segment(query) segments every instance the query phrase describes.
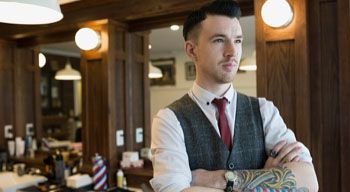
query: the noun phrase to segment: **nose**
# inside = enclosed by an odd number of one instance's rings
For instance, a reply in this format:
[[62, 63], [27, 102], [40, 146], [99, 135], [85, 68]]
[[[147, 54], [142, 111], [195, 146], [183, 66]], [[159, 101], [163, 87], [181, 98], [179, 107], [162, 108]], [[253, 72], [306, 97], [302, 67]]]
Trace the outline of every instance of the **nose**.
[[233, 57], [235, 55], [236, 49], [233, 41], [227, 41], [225, 44], [224, 57]]

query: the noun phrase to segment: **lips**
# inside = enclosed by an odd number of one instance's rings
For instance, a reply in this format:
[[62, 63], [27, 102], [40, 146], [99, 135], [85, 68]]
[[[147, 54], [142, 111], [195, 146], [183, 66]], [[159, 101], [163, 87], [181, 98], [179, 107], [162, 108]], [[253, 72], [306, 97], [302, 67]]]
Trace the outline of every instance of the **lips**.
[[226, 63], [222, 64], [223, 69], [228, 72], [231, 72], [235, 66], [235, 63], [233, 62], [229, 62], [231, 63]]

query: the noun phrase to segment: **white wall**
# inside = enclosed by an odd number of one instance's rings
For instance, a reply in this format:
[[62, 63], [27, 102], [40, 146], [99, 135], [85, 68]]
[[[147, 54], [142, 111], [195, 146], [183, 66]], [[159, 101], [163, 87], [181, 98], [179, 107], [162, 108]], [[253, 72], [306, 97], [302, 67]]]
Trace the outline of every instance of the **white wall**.
[[[165, 107], [188, 92], [188, 90], [192, 87], [193, 81], [187, 81], [185, 77], [185, 62], [191, 61], [183, 51], [173, 51], [171, 52], [155, 53], [151, 55], [151, 59], [170, 58], [175, 56], [175, 74], [176, 72], [175, 86], [151, 86], [150, 91], [151, 120], [153, 117], [158, 111], [160, 109]], [[237, 91], [247, 94], [247, 95], [256, 96], [256, 72], [245, 72], [243, 73], [238, 73], [235, 77], [233, 83], [234, 86]], [[254, 46], [247, 46], [243, 48], [243, 54], [242, 58], [249, 56], [255, 48]]]

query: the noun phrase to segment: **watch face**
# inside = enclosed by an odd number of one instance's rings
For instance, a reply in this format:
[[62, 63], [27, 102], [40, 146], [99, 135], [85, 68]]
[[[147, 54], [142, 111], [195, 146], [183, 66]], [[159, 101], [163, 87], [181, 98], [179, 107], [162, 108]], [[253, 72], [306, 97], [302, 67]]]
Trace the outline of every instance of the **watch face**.
[[231, 171], [227, 171], [225, 174], [225, 179], [228, 181], [234, 181], [235, 178], [235, 174]]

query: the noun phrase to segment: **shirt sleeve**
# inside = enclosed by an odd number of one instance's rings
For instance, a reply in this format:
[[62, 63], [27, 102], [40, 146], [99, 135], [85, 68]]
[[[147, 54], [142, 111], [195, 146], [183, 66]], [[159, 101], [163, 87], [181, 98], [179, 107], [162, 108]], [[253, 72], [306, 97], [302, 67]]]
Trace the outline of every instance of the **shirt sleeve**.
[[[288, 142], [286, 143], [291, 143], [296, 141], [296, 138], [292, 130], [288, 129], [285, 123], [280, 115], [278, 110], [276, 106], [270, 101], [269, 101], [264, 98], [259, 98], [259, 102], [261, 115], [263, 124], [263, 127], [265, 135], [265, 149], [267, 153], [268, 154], [278, 142], [284, 140]], [[309, 151], [306, 146], [302, 143], [302, 150], [299, 155], [301, 161], [312, 163], [312, 158]]]
[[181, 191], [186, 188], [190, 187], [190, 183], [192, 179], [191, 172], [189, 166], [188, 157], [184, 141], [184, 135], [180, 124], [175, 115], [169, 108], [160, 110], [153, 120], [152, 126], [151, 137], [152, 137], [151, 144], [151, 148], [152, 156], [151, 158], [154, 172], [153, 179], [151, 179], [150, 183], [155, 191], [167, 192], [174, 191]]

